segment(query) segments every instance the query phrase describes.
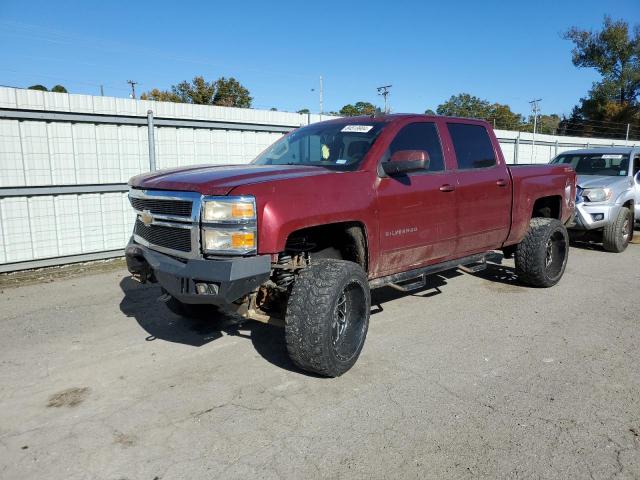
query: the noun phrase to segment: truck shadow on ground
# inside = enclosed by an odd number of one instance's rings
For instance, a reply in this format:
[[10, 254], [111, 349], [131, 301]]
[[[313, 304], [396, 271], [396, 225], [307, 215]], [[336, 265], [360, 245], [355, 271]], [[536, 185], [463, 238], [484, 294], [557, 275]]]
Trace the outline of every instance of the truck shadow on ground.
[[[198, 347], [202, 347], [227, 335], [246, 339], [251, 341], [257, 353], [277, 367], [306, 375], [315, 376], [297, 368], [288, 357], [283, 328], [244, 319], [234, 314], [228, 314], [212, 310], [211, 316], [193, 318], [180, 316], [173, 313], [161, 302], [156, 299], [160, 296], [160, 287], [155, 284], [142, 285], [126, 276], [119, 283], [124, 295], [119, 308], [127, 317], [134, 318], [142, 329], [148, 334], [144, 340], [151, 342], [158, 340]], [[465, 274], [457, 270], [451, 270], [427, 277], [426, 283], [422, 288], [406, 293], [387, 287], [372, 290], [372, 316], [385, 310], [383, 304], [408, 296], [426, 299], [446, 292], [446, 288], [450, 280]], [[474, 275], [492, 282], [507, 283], [513, 285], [518, 285], [513, 269], [499, 264], [501, 257], [493, 258], [487, 269]]]

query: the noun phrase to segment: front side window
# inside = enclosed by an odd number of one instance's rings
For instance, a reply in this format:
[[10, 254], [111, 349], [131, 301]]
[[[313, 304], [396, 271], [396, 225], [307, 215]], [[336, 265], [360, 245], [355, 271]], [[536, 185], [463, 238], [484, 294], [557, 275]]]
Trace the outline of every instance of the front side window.
[[440, 171], [444, 170], [444, 160], [441, 145], [436, 126], [433, 122], [419, 122], [409, 124], [402, 128], [395, 136], [383, 158], [383, 162], [388, 161], [405, 160], [419, 158], [425, 160], [425, 171]]
[[367, 153], [386, 124], [382, 122], [373, 122], [365, 120], [356, 124], [352, 123], [322, 123], [310, 125], [297, 130], [279, 140], [257, 157], [252, 163], [262, 165], [309, 165], [344, 170], [352, 170], [356, 168]]
[[453, 144], [457, 160], [458, 169], [472, 169], [492, 167], [496, 164], [495, 152], [487, 131], [485, 127], [481, 125], [466, 124], [460, 123], [448, 123], [448, 128]]
[[551, 164], [558, 164], [569, 165], [575, 170], [577, 174], [584, 175], [617, 176], [626, 176], [629, 172], [629, 155], [619, 154], [581, 154], [561, 154], [552, 160]]

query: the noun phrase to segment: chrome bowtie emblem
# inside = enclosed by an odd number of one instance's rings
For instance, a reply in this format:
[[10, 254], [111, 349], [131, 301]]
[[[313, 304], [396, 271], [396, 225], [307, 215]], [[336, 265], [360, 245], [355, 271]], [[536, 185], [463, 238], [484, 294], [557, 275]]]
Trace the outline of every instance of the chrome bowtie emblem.
[[144, 210], [140, 215], [139, 217], [142, 222], [145, 226], [150, 226], [153, 222], [153, 217], [149, 210]]

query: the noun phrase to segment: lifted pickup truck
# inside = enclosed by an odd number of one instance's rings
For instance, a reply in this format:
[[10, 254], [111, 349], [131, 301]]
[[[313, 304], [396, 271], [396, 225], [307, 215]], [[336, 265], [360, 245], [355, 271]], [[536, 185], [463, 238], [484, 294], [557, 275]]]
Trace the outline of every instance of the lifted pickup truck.
[[288, 353], [300, 368], [327, 376], [339, 376], [351, 368], [359, 356], [368, 330], [371, 289], [388, 285], [407, 291], [424, 286], [426, 275], [449, 269], [482, 266], [489, 251], [502, 248], [506, 256], [515, 255], [516, 272], [522, 282], [535, 287], [550, 287], [559, 281], [565, 269], [570, 245], [565, 224], [571, 220], [576, 198], [576, 173], [566, 165], [507, 166], [492, 128], [485, 121], [420, 115], [388, 115], [337, 119], [297, 129], [276, 142], [248, 165], [198, 166], [148, 173], [130, 179], [130, 201], [137, 214], [133, 236], [126, 250], [129, 271], [140, 281], [158, 281], [169, 306], [187, 313], [197, 307], [215, 305], [259, 321], [284, 324]]

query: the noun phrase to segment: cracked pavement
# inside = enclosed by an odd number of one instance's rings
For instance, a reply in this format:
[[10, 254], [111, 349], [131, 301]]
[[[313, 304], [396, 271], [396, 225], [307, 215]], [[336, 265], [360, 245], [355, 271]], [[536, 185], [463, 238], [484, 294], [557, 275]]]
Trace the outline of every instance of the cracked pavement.
[[370, 329], [363, 353], [354, 369], [338, 379], [317, 378], [296, 370], [287, 357], [281, 329], [252, 322], [241, 324], [231, 316], [212, 321], [178, 318], [157, 301], [159, 287], [137, 285], [123, 269], [4, 289], [0, 295], [0, 479], [133, 479], [264, 478], [515, 478], [640, 479], [640, 282], [640, 245], [632, 245], [622, 254], [608, 254], [599, 249], [571, 248], [568, 270], [558, 286], [546, 290], [521, 287], [514, 278], [512, 261], [505, 260], [474, 276], [453, 271], [431, 278], [426, 288], [408, 296], [387, 288], [374, 292]]

